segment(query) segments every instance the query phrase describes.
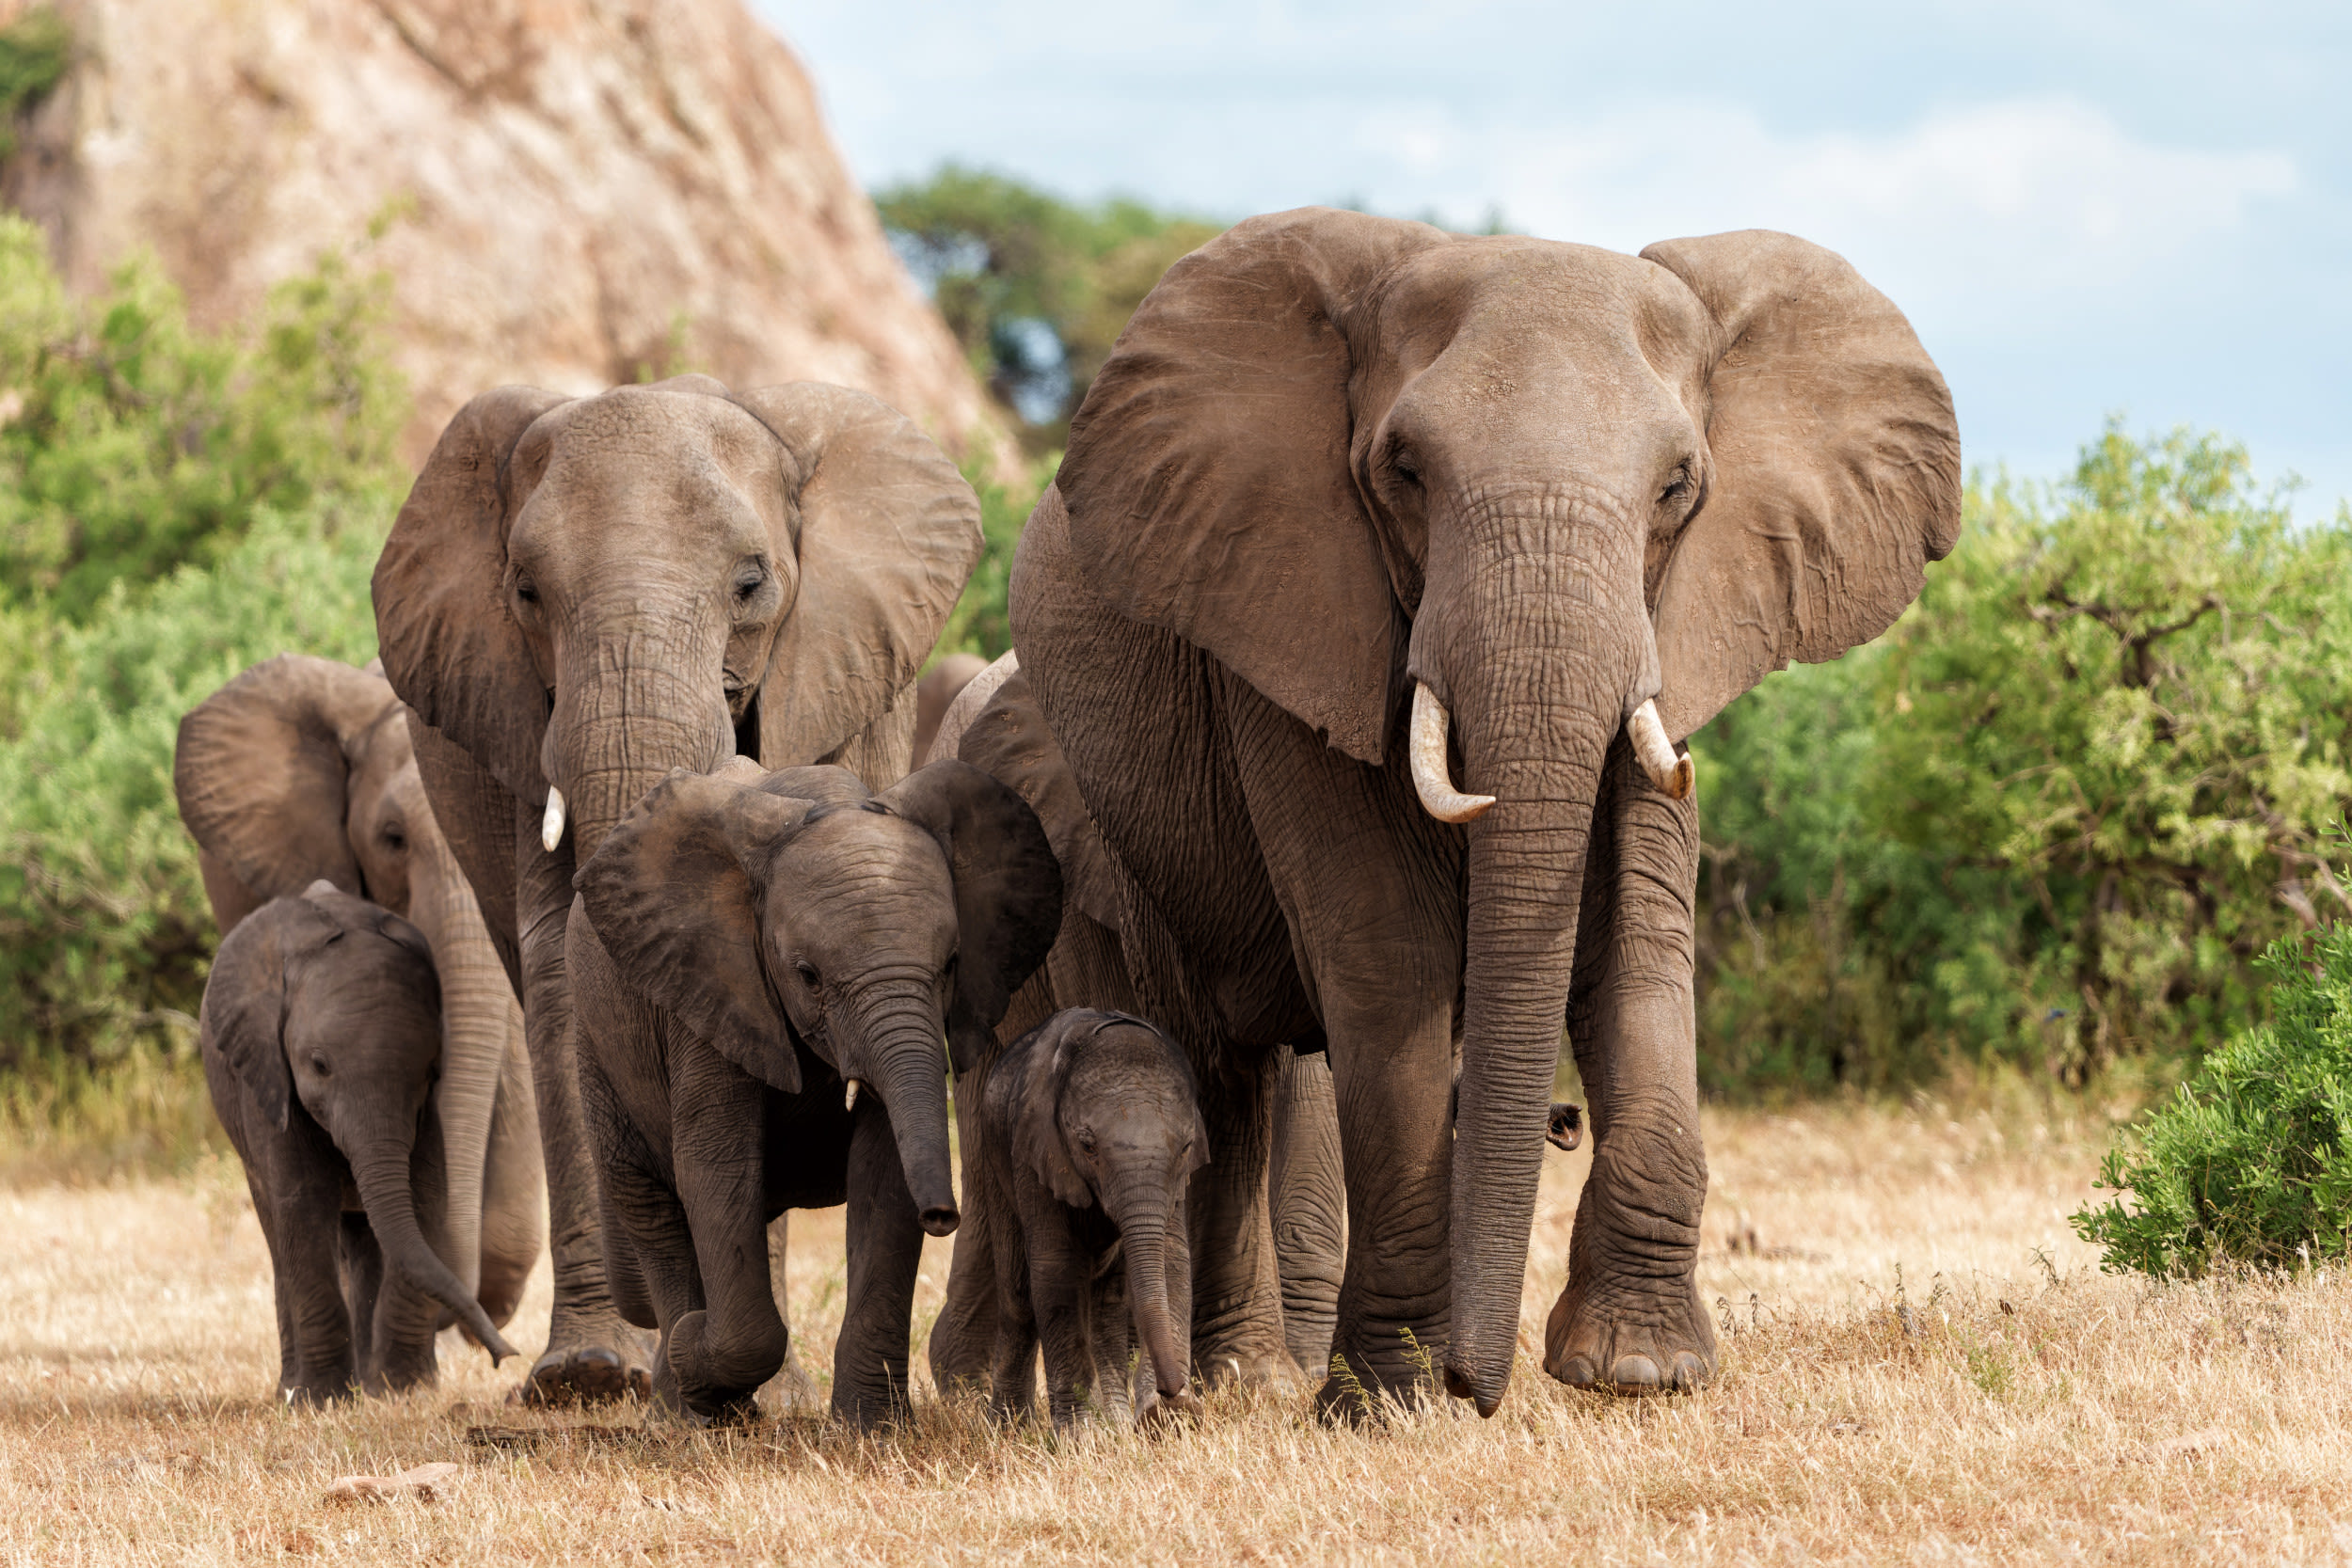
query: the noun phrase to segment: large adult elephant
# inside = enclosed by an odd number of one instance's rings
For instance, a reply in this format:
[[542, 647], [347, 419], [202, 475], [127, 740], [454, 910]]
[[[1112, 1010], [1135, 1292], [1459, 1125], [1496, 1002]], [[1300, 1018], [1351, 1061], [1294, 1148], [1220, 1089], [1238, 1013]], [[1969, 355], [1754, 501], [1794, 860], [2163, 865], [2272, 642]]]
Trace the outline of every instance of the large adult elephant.
[[1521, 237], [1457, 237], [1420, 224], [1311, 208], [1249, 220], [1177, 263], [1139, 309], [1075, 418], [1064, 467], [1028, 522], [1011, 578], [1010, 616], [1023, 668], [1109, 848], [1135, 1002], [1196, 1054], [1216, 1156], [1194, 1189], [1196, 1354], [1204, 1366], [1270, 1364], [1281, 1343], [1266, 1207], [1268, 1061], [1280, 1042], [1327, 1039], [1339, 1115], [1350, 1224], [1335, 1343], [1357, 1379], [1397, 1387], [1437, 1345], [1444, 1386], [1490, 1414], [1508, 1386], [1551, 1085], [1565, 1021], [1590, 1099], [1596, 1147], [1545, 1362], [1565, 1383], [1629, 1390], [1695, 1385], [1716, 1359], [1692, 1275], [1707, 1174], [1697, 1122], [1692, 974], [1697, 817], [1682, 739], [1772, 668], [1832, 657], [1888, 626], [1958, 534], [1959, 442], [1948, 390], [1901, 314], [1836, 254], [1761, 230], [1660, 243], [1637, 257]]
[[675, 768], [706, 773], [738, 753], [771, 767], [838, 762], [879, 790], [907, 772], [914, 714], [910, 687], [981, 548], [977, 499], [946, 455], [904, 418], [868, 395], [803, 382], [734, 394], [709, 377], [689, 376], [579, 399], [516, 386], [477, 396], [450, 421], [402, 509], [374, 574], [373, 594], [386, 674], [410, 707], [423, 783], [522, 998], [546, 1156], [556, 1297], [549, 1341], [525, 1386], [532, 1397], [605, 1396], [647, 1386], [646, 1348], [615, 1310], [603, 1268], [596, 1188], [574, 1073], [564, 947], [575, 874], [627, 810]]
[[447, 1213], [427, 1227], [443, 1239], [451, 1270], [501, 1327], [511, 1319], [544, 1240], [540, 1141], [519, 1011], [473, 895], [435, 820], [414, 760], [404, 708], [382, 675], [322, 657], [284, 653], [241, 673], [182, 719], [175, 748], [174, 785], [183, 823], [199, 845], [199, 871], [223, 938], [271, 898], [298, 896], [319, 879], [402, 915], [424, 935], [438, 979], [443, 1043], [431, 1097], [446, 1167]]

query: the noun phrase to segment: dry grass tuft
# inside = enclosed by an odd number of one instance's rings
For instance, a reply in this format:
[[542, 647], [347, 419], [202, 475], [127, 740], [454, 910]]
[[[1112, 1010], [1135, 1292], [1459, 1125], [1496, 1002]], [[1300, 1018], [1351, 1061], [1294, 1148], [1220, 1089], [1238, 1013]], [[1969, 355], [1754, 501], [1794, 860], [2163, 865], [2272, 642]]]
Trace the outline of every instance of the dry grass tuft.
[[[2160, 1288], [2099, 1276], [2063, 1219], [2084, 1197], [2104, 1128], [2015, 1107], [1960, 1117], [1927, 1102], [1910, 1113], [1861, 1109], [1709, 1116], [1714, 1183], [1701, 1280], [1724, 1329], [1723, 1375], [1698, 1397], [1634, 1402], [1575, 1395], [1540, 1375], [1533, 1357], [1561, 1270], [1582, 1159], [1554, 1156], [1539, 1214], [1520, 1376], [1494, 1421], [1440, 1402], [1360, 1431], [1318, 1426], [1294, 1391], [1218, 1392], [1200, 1428], [1155, 1442], [1107, 1432], [994, 1433], [972, 1406], [926, 1400], [913, 1433], [864, 1442], [806, 1416], [707, 1435], [639, 1429], [633, 1412], [538, 1416], [498, 1402], [511, 1379], [447, 1338], [439, 1391], [316, 1414], [284, 1411], [268, 1398], [275, 1366], [266, 1260], [233, 1164], [210, 1159], [179, 1181], [0, 1193], [0, 1559], [28, 1561], [495, 1561], [1403, 1560], [2042, 1561], [2064, 1556], [2142, 1561], [2341, 1561], [2352, 1556], [2352, 1420], [2344, 1395], [2352, 1300], [2342, 1276]], [[796, 1223], [789, 1289], [804, 1361], [821, 1395], [841, 1299], [838, 1214]], [[462, 1466], [433, 1492], [348, 1508], [324, 1500], [338, 1477], [402, 1474], [435, 1462]], [[938, 1304], [947, 1251], [928, 1256], [917, 1328]], [[547, 1309], [543, 1279], [515, 1338], [531, 1344]]]

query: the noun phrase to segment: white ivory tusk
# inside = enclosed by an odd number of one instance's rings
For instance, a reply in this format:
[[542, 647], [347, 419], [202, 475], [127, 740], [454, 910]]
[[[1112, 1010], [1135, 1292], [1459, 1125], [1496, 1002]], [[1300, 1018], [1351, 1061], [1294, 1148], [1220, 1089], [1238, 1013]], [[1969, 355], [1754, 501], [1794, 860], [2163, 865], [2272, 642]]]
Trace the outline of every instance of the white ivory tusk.
[[1410, 726], [1409, 749], [1412, 778], [1422, 805], [1436, 819], [1452, 823], [1466, 823], [1481, 816], [1496, 802], [1494, 796], [1463, 794], [1454, 788], [1450, 776], [1447, 751], [1450, 718], [1446, 709], [1426, 685], [1416, 681]]
[[558, 847], [563, 836], [566, 820], [566, 805], [561, 791], [550, 784], [547, 800], [541, 837], [544, 849], [551, 853]]
[[860, 1092], [861, 1085], [859, 1080], [853, 1077], [847, 1080], [845, 1101], [845, 1110], [853, 1112]]
[[1677, 755], [1665, 731], [1654, 699], [1645, 701], [1627, 721], [1627, 733], [1640, 761], [1655, 787], [1674, 800], [1688, 799], [1694, 785], [1694, 765], [1688, 753]]

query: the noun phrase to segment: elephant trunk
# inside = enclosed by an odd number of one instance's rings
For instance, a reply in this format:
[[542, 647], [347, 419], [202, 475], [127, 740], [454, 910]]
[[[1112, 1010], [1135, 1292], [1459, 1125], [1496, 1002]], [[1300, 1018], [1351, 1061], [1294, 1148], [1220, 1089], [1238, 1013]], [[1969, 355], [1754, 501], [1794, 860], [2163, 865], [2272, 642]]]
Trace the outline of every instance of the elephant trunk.
[[563, 670], [542, 754], [542, 769], [551, 788], [560, 792], [577, 864], [584, 864], [614, 825], [674, 769], [709, 773], [734, 753], [734, 728], [723, 684], [723, 644], [691, 627], [647, 629], [644, 603], [659, 596], [659, 585], [634, 593], [628, 602], [608, 607], [598, 620], [628, 629], [626, 634], [593, 640]]
[[[1429, 590], [1416, 628], [1412, 666], [1451, 698], [1466, 790], [1495, 798], [1469, 826], [1462, 1052], [1452, 1167], [1450, 1336], [1442, 1371], [1448, 1390], [1491, 1416], [1507, 1388], [1517, 1345], [1524, 1272], [1570, 981], [1587, 847], [1604, 759], [1639, 674], [1646, 628], [1639, 595], [1639, 561], [1595, 561], [1596, 545], [1614, 532], [1552, 508], [1540, 513], [1476, 517], [1465, 534], [1487, 548], [1433, 563]], [[1621, 572], [1629, 586], [1627, 613], [1613, 621], [1594, 606], [1595, 585]]]
[[1180, 1330], [1170, 1305], [1170, 1266], [1189, 1266], [1182, 1230], [1171, 1227], [1170, 1202], [1164, 1184], [1145, 1179], [1126, 1191], [1109, 1196], [1105, 1205], [1118, 1225], [1124, 1257], [1132, 1316], [1149, 1359], [1157, 1394], [1171, 1403], [1184, 1400], [1187, 1391], [1189, 1356], [1188, 1329]]
[[834, 1034], [843, 1045], [839, 1066], [846, 1076], [860, 1080], [883, 1101], [899, 1150], [904, 1177], [925, 1231], [937, 1237], [953, 1233], [961, 1216], [951, 1181], [946, 1110], [946, 1053], [938, 1006], [929, 975], [918, 981], [866, 992], [842, 1022], [851, 1025]]
[[444, 1042], [433, 1101], [447, 1165], [447, 1215], [442, 1231], [447, 1260], [469, 1296], [479, 1291], [485, 1168], [494, 1113], [508, 1050], [512, 990], [469, 886], [445, 846], [435, 845], [412, 861], [409, 917], [426, 936], [439, 978]]
[[502, 1338], [481, 1305], [428, 1244], [416, 1216], [411, 1181], [412, 1139], [394, 1129], [377, 1132], [353, 1152], [354, 1176], [373, 1230], [389, 1262], [415, 1286], [440, 1301], [491, 1354], [495, 1363], [516, 1354]]

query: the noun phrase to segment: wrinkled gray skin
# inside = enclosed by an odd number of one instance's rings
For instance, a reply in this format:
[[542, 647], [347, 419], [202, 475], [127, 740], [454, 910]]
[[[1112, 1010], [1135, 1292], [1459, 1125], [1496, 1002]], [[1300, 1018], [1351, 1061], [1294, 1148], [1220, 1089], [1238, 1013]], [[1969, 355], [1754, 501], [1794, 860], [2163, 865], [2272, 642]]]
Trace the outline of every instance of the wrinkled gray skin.
[[445, 1207], [443, 1148], [427, 1102], [441, 1047], [440, 1004], [431, 953], [421, 932], [396, 915], [319, 881], [304, 896], [277, 898], [257, 909], [222, 942], [207, 985], [199, 1023], [199, 1047], [215, 1108], [241, 1159], [271, 1257], [281, 1353], [280, 1395], [291, 1402], [324, 1402], [434, 1383], [437, 1374], [434, 1340], [444, 1308], [498, 1359], [513, 1354], [484, 1309], [438, 1255]]
[[973, 654], [958, 653], [946, 656], [921, 676], [916, 685], [916, 722], [913, 745], [914, 764], [918, 767], [931, 759], [932, 745], [946, 712], [972, 679], [987, 667], [987, 661]]
[[[953, 760], [919, 770], [878, 796], [841, 768], [791, 768], [766, 775], [739, 760], [714, 778], [676, 772], [640, 802], [582, 869], [571, 936], [583, 1107], [602, 1178], [607, 1259], [625, 1313], [662, 1334], [652, 1384], [658, 1408], [697, 1421], [740, 1418], [788, 1352], [788, 1336], [771, 1290], [766, 1226], [786, 1209], [850, 1204], [848, 1302], [836, 1347], [833, 1409], [861, 1429], [903, 1418], [914, 1285], [924, 1235], [952, 1232], [961, 1215], [950, 1182], [944, 1040], [967, 1042], [994, 1029], [1013, 990], [1041, 963], [1059, 919], [1060, 879], [1042, 831], [1016, 794]], [[853, 1109], [845, 1105], [846, 1080], [863, 1083]]]
[[183, 820], [199, 846], [199, 868], [223, 937], [267, 898], [294, 895], [320, 879], [407, 918], [431, 945], [441, 997], [445, 1045], [430, 1098], [447, 1164], [447, 1208], [437, 1226], [452, 1270], [501, 1328], [510, 1321], [544, 1242], [543, 1182], [538, 1130], [518, 1006], [472, 894], [429, 808], [412, 752], [405, 710], [379, 673], [309, 656], [281, 654], [241, 673], [182, 719], [175, 751], [174, 784]]
[[[1048, 968], [1025, 986], [997, 1033], [1007, 1046], [1057, 1012], [1056, 993], [1128, 999], [1116, 895], [1106, 885], [1106, 854], [1062, 756], [1019, 673], [1019, 656], [1009, 652], [969, 678], [948, 704], [931, 749], [936, 755], [958, 754], [1017, 790], [1039, 815], [1071, 881], [1062, 925]], [[1269, 1192], [1285, 1347], [1302, 1373], [1326, 1374], [1344, 1259], [1345, 1211], [1336, 1110], [1327, 1058], [1318, 1052], [1278, 1053]], [[948, 1291], [929, 1339], [929, 1356], [935, 1386], [947, 1389], [992, 1377], [998, 1334], [998, 1300], [985, 1196], [971, 1170], [972, 1146], [965, 1147], [968, 1223], [958, 1233]], [[957, 1080], [959, 1103], [980, 1099], [990, 1064], [985, 1060]]]
[[1089, 1402], [1118, 1421], [1129, 1413], [1197, 1411], [1189, 1385], [1190, 1261], [1184, 1196], [1190, 1178], [1210, 1157], [1189, 1068], [1175, 1045], [1141, 1020], [1096, 1010], [1063, 1011], [1005, 1050], [976, 1105], [965, 1168], [988, 1227], [1001, 1305], [992, 1378], [993, 1409], [1004, 1418], [1025, 1418], [1034, 1407], [1034, 1366], [1041, 1343], [1052, 1422], [1066, 1430]]
[[[706, 774], [739, 753], [773, 767], [837, 761], [879, 788], [906, 773], [915, 711], [909, 690], [980, 549], [977, 501], [948, 458], [908, 421], [869, 396], [807, 382], [735, 393], [707, 377], [689, 376], [579, 400], [516, 386], [479, 395], [452, 419], [404, 506], [374, 573], [373, 596], [387, 676], [411, 710], [418, 764], [437, 816], [479, 901], [524, 1012], [546, 1164], [556, 1291], [548, 1343], [525, 1384], [532, 1401], [612, 1396], [647, 1386], [648, 1354], [613, 1302], [603, 1267], [596, 1180], [571, 1059], [573, 1003], [566, 967], [573, 876], [628, 808], [675, 768]], [[567, 803], [553, 848], [542, 844], [552, 786]]]
[[[1526, 238], [1451, 236], [1426, 226], [1311, 208], [1247, 221], [1173, 266], [1138, 310], [1075, 418], [1065, 461], [1021, 538], [1009, 603], [1023, 670], [1104, 843], [1130, 1004], [1186, 1048], [1217, 1159], [1193, 1183], [1196, 1362], [1268, 1372], [1285, 1354], [1266, 1192], [1274, 1060], [1284, 1042], [1327, 1038], [1344, 1159], [1348, 1248], [1333, 1348], [1367, 1386], [1401, 1389], [1421, 1374], [1412, 1341], [1435, 1351], [1445, 1387], [1491, 1414], [1505, 1392], [1518, 1341], [1526, 1255], [1563, 1022], [1574, 1042], [1596, 1146], [1544, 1362], [1565, 1383], [1629, 1391], [1694, 1386], [1716, 1361], [1692, 1275], [1708, 1170], [1697, 1130], [1692, 955], [1698, 815], [1634, 757], [1624, 726], [1654, 696], [1666, 739], [1678, 742], [1772, 668], [1834, 657], [1888, 626], [1958, 535], [1960, 451], [1948, 391], [1899, 310], [1829, 251], [1761, 230], [1663, 243], [1637, 257]], [[1449, 712], [1438, 764], [1453, 781], [1416, 785], [1406, 731], [1419, 687]], [[1455, 791], [1495, 798], [1474, 820], [1447, 800]], [[1325, 1408], [1352, 1403], [1335, 1379]]]

